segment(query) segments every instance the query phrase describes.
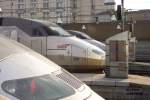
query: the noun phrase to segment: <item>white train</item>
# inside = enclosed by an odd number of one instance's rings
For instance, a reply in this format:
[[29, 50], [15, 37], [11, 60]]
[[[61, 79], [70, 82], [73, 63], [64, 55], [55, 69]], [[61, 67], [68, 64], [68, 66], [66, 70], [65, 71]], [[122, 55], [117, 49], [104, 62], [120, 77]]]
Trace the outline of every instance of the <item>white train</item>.
[[19, 42], [25, 45], [41, 54], [45, 56], [59, 65], [60, 65], [68, 69], [98, 69], [102, 68], [105, 64], [105, 52], [97, 47], [80, 39], [76, 38], [76, 37], [71, 35], [63, 29], [56, 25], [56, 24], [44, 21], [27, 19], [14, 18], [4, 17], [5, 18], [0, 18], [0, 32], [6, 36]]
[[69, 33], [76, 36], [77, 37], [81, 39], [94, 45], [105, 51], [105, 47], [106, 47], [104, 43], [101, 42], [94, 39], [88, 35], [86, 33], [74, 30], [68, 30]]
[[49, 60], [28, 48], [27, 48], [20, 44], [12, 40], [7, 39], [0, 37], [0, 98], [6, 100], [10, 99], [11, 100], [104, 100], [103, 98], [98, 95], [93, 91], [86, 85], [68, 72]]

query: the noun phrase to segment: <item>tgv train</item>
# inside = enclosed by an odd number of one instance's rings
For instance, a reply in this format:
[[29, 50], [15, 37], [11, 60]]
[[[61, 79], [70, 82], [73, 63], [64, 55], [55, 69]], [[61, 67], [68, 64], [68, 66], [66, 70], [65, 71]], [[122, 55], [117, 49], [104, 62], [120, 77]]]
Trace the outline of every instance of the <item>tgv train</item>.
[[65, 68], [73, 70], [74, 69], [98, 69], [103, 68], [103, 67], [105, 63], [105, 52], [97, 47], [78, 38], [69, 34], [68, 32], [61, 28], [57, 25], [56, 24], [45, 21], [26, 19], [15, 18], [3, 17], [5, 18], [0, 18], [0, 32], [6, 36], [19, 42], [25, 45], [41, 54], [45, 56], [59, 65], [64, 66]]
[[9, 98], [3, 100], [9, 100], [7, 99], [14, 100], [105, 100], [93, 91], [86, 85], [68, 72], [49, 60], [28, 48], [12, 40], [0, 37], [0, 92], [1, 98]]
[[101, 42], [94, 39], [86, 34], [86, 33], [78, 31], [72, 30], [68, 30], [69, 33], [76, 36], [77, 37], [81, 39], [94, 45], [105, 51], [105, 47], [106, 47], [104, 43]]

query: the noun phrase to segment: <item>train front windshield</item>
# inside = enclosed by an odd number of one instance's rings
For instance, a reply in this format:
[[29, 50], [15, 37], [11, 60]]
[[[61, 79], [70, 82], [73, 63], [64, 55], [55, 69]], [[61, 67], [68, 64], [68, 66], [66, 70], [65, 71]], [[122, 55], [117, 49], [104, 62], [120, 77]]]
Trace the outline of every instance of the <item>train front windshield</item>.
[[74, 89], [69, 86], [60, 79], [53, 75], [44, 75], [44, 76], [28, 78], [24, 79], [20, 79], [7, 81], [2, 84], [2, 87], [4, 91], [12, 95], [21, 100], [58, 100], [58, 99], [66, 97], [71, 95], [75, 93]]
[[93, 39], [85, 33], [77, 31], [73, 31], [69, 30], [68, 32], [71, 34], [76, 36], [81, 39], [89, 39], [87, 40]]
[[44, 30], [46, 30], [48, 36], [52, 35], [51, 36], [53, 35], [54, 36], [64, 36], [65, 37], [72, 36], [72, 35], [59, 26], [56, 24], [43, 21], [41, 22], [44, 26], [43, 25]]
[[53, 26], [49, 27], [52, 31], [60, 36], [71, 36], [69, 33], [60, 27], [56, 26]]

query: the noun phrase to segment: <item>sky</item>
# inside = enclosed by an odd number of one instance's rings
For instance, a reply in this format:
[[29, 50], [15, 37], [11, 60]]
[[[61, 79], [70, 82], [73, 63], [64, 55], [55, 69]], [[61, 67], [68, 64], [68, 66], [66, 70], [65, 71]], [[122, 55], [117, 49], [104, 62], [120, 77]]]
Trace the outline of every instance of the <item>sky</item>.
[[[125, 4], [125, 8], [128, 9], [138, 10], [143, 9], [150, 9], [150, 0], [124, 0]], [[121, 4], [121, 0], [115, 0], [117, 5], [120, 4]]]

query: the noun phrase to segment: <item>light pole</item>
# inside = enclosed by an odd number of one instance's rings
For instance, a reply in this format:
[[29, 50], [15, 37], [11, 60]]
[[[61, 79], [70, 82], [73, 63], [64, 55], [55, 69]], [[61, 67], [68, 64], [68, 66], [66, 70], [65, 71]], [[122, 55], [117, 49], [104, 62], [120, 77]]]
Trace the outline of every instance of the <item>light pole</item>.
[[[122, 7], [121, 11], [122, 21], [121, 19], [122, 25], [122, 31], [126, 30], [125, 29], [125, 17], [124, 4], [124, 0], [121, 0], [121, 9]], [[114, 5], [115, 3], [115, 1], [113, 0], [105, 0], [104, 3], [106, 5]]]
[[10, 12], [12, 17], [13, 15], [13, 4], [14, 6], [13, 0], [11, 0], [10, 4], [11, 6], [11, 11]]
[[88, 33], [88, 31], [86, 25], [82, 25], [81, 27], [83, 31], [83, 32]]
[[125, 29], [125, 18], [124, 5], [124, 0], [121, 0], [122, 12], [122, 31], [126, 30]]
[[0, 8], [0, 17], [2, 17], [2, 8]]

